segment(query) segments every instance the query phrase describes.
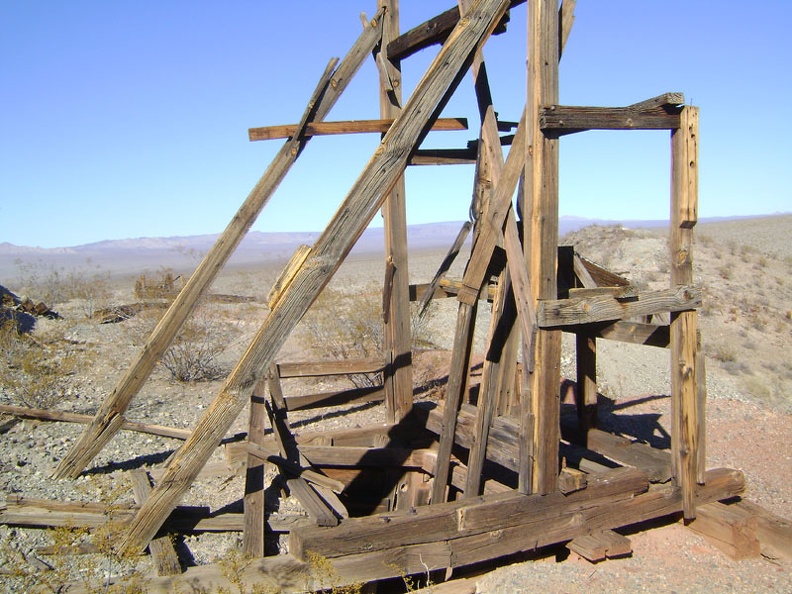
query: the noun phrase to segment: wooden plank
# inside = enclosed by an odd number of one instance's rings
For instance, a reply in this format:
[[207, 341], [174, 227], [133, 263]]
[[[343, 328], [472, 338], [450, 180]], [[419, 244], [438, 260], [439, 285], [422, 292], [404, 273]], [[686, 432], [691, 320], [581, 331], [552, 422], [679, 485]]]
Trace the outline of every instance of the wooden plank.
[[569, 542], [566, 546], [569, 550], [581, 556], [591, 562], [598, 562], [610, 558], [617, 558], [631, 555], [632, 549], [630, 540], [624, 536], [609, 530], [584, 535], [576, 538]]
[[[393, 118], [324, 122], [311, 122], [306, 125], [302, 133], [303, 137], [342, 134], [375, 133], [385, 134], [394, 122]], [[297, 124], [292, 124], [250, 128], [248, 132], [250, 141], [255, 141], [286, 138], [292, 138], [297, 132]], [[438, 118], [432, 126], [431, 131], [455, 131], [468, 129], [468, 123], [466, 118]]]
[[557, 300], [551, 299], [540, 300], [537, 309], [538, 324], [540, 328], [550, 328], [615, 320], [622, 320], [640, 316], [672, 312], [683, 312], [693, 310], [701, 306], [702, 294], [699, 288], [687, 285], [679, 285], [669, 289], [644, 292], [629, 298], [623, 299], [608, 295], [602, 295], [589, 298], [573, 298]]
[[414, 166], [453, 165], [463, 165], [474, 164], [476, 161], [476, 149], [464, 148], [466, 149], [417, 149], [411, 156], [408, 161], [408, 165]]
[[501, 230], [508, 214], [510, 205], [525, 163], [524, 145], [526, 126], [523, 119], [518, 127], [514, 143], [508, 154], [504, 168], [499, 181], [494, 187], [486, 215], [486, 220], [482, 220], [480, 225], [482, 230], [475, 242], [463, 279], [463, 287], [457, 296], [460, 301], [470, 304], [477, 299], [485, 278], [492, 256], [501, 236]]
[[467, 388], [467, 376], [469, 368], [476, 309], [476, 301], [472, 304], [459, 302], [448, 382], [445, 393], [442, 423], [438, 433], [439, 441], [437, 458], [433, 474], [432, 503], [439, 504], [445, 501], [451, 454], [455, 440], [458, 410], [463, 398], [463, 394]]
[[320, 496], [304, 478], [298, 477], [287, 480], [287, 486], [291, 494], [296, 497], [308, 514], [315, 522], [317, 526], [326, 527], [337, 526], [339, 522], [331, 506], [326, 502]]
[[[75, 478], [123, 425], [123, 414], [204, 294], [250, 228], [309, 140], [298, 135], [286, 142], [223, 232], [198, 266], [160, 321], [134, 361], [99, 408], [92, 422], [61, 461], [53, 474], [55, 478]], [[382, 37], [377, 14], [336, 70], [332, 70], [336, 60], [331, 60], [312, 96], [300, 122], [301, 129], [310, 121], [322, 120], [347, 86], [350, 80]], [[155, 506], [156, 497], [149, 500]]]
[[568, 133], [586, 130], [674, 130], [680, 127], [680, 117], [681, 107], [684, 102], [684, 96], [680, 93], [668, 93], [656, 98], [625, 107], [596, 107], [551, 105], [540, 108], [540, 125], [543, 130], [559, 133]]
[[[409, 293], [409, 269], [406, 206], [406, 189], [403, 173], [393, 183], [382, 207], [386, 258], [389, 280], [386, 284], [383, 295], [383, 349], [386, 360], [383, 383], [385, 397], [386, 421], [397, 422], [408, 414], [412, 405], [412, 333]], [[402, 113], [401, 64], [387, 53], [388, 42], [399, 36], [399, 0], [378, 0], [378, 8], [386, 10], [383, 19], [383, 40], [381, 46], [387, 51], [378, 53], [377, 57], [387, 68], [380, 71], [379, 100], [381, 117], [396, 118]]]
[[384, 197], [403, 172], [408, 155], [416, 146], [440, 104], [458, 80], [460, 72], [476, 47], [484, 41], [508, 6], [507, 0], [479, 0], [468, 16], [452, 33], [407, 102], [401, 114], [386, 135], [342, 204], [312, 248], [311, 254], [270, 315], [265, 319], [239, 363], [226, 379], [220, 391], [197, 424], [191, 436], [173, 457], [164, 477], [131, 524], [120, 548], [135, 550], [145, 546], [189, 486], [243, 407], [262, 369], [268, 367], [293, 329], [327, 283], [378, 210]]
[[[677, 487], [653, 485], [648, 492], [630, 498], [588, 506], [584, 503], [568, 502], [553, 507], [552, 513], [533, 516], [535, 521], [524, 524], [511, 524], [500, 530], [490, 530], [449, 541], [454, 557], [455, 567], [462, 566], [523, 551], [531, 551], [541, 547], [571, 540], [583, 534], [597, 530], [615, 529], [679, 513], [682, 509], [682, 493]], [[727, 469], [716, 469], [708, 472], [706, 484], [696, 487], [697, 502], [703, 504], [733, 496], [745, 489], [745, 482], [741, 472]], [[553, 497], [552, 493], [543, 498]]]
[[581, 437], [581, 445], [588, 446], [587, 438], [590, 428], [596, 428], [598, 423], [597, 410], [598, 399], [597, 380], [597, 350], [596, 337], [581, 332], [576, 334], [576, 375], [575, 400], [578, 422], [578, 427]]
[[576, 5], [576, 0], [563, 0], [559, 12], [559, 20], [561, 24], [561, 30], [559, 50], [559, 56], [563, 55], [563, 51], [570, 34], [574, 21], [574, 12]]
[[687, 524], [688, 528], [700, 535], [733, 560], [741, 560], [760, 556], [760, 542], [757, 535], [757, 517], [744, 509], [718, 502], [713, 502], [696, 508], [696, 520]]
[[[525, 195], [532, 212], [523, 214], [523, 220], [530, 221], [530, 243], [526, 242], [530, 274], [535, 299], [555, 299], [557, 287], [556, 271], [558, 244], [558, 139], [543, 135], [538, 115], [542, 106], [558, 104], [559, 23], [558, 4], [555, 0], [541, 0], [529, 3], [528, 14], [528, 96], [526, 108], [527, 128], [525, 178]], [[544, 494], [555, 490], [558, 471], [558, 418], [561, 410], [558, 389], [560, 382], [560, 331], [539, 329], [536, 342], [535, 368], [531, 378], [530, 398], [525, 394], [523, 418], [533, 414], [534, 423], [531, 450], [521, 452], [520, 491]], [[532, 482], [528, 486], [528, 475]]]
[[591, 428], [588, 433], [587, 447], [592, 450], [624, 465], [632, 466], [641, 470], [647, 475], [652, 482], [667, 482], [672, 476], [671, 459], [669, 452], [653, 448], [649, 445], [596, 429]]
[[[248, 453], [246, 464], [245, 477], [245, 490], [243, 499], [245, 523], [242, 546], [243, 552], [246, 556], [264, 556], [265, 552], [264, 536], [265, 518], [265, 485], [264, 476], [266, 468], [265, 461]], [[259, 384], [251, 397], [250, 404], [248, 442], [263, 445], [264, 441], [266, 411], [264, 394], [266, 383], [264, 378]]]
[[649, 488], [645, 476], [634, 469], [617, 469], [607, 476], [591, 482], [587, 488], [566, 496], [556, 493], [546, 496], [525, 496], [513, 491], [458, 501], [443, 503], [405, 511], [352, 519], [339, 525], [331, 534], [312, 526], [293, 530], [290, 534], [290, 551], [299, 559], [305, 559], [309, 550], [330, 558], [334, 558], [356, 553], [363, 549], [369, 551], [390, 549], [395, 546], [405, 546], [428, 543], [469, 535], [495, 531], [511, 526], [537, 522], [554, 517], [563, 507], [580, 511], [599, 505], [607, 501], [625, 501]]
[[[154, 561], [158, 575], [177, 575], [181, 573], [181, 566], [177, 555], [169, 536], [167, 535], [152, 540], [149, 544], [149, 551]], [[147, 498], [151, 488], [147, 472], [143, 470], [138, 469], [132, 471], [130, 475], [134, 497], [138, 504], [142, 504]]]
[[313, 466], [356, 467], [380, 467], [425, 468], [425, 456], [430, 450], [412, 450], [404, 448], [386, 447], [339, 446], [301, 446], [300, 450]]
[[783, 557], [792, 561], [792, 521], [775, 514], [749, 500], [742, 499], [731, 505], [737, 507], [753, 515], [757, 521], [757, 536], [760, 542], [762, 555], [772, 558]]
[[302, 362], [285, 362], [277, 363], [277, 372], [280, 379], [311, 377], [318, 377], [364, 373], [377, 373], [382, 371], [385, 365], [384, 359], [378, 357], [330, 361]]
[[418, 311], [417, 315], [419, 318], [424, 315], [441, 282], [455, 260], [470, 232], [472, 225], [469, 221], [465, 221], [459, 231], [452, 245], [432, 279], [424, 288], [418, 306]]
[[[11, 414], [21, 418], [25, 418], [66, 422], [87, 424], [92, 422], [93, 416], [83, 414], [8, 405], [0, 405], [0, 413]], [[129, 421], [124, 420], [120, 429], [183, 440], [187, 439], [191, 432], [190, 430], [174, 428], [151, 424]]]
[[[671, 351], [672, 449], [676, 481], [685, 495], [684, 517], [688, 520], [696, 518], [694, 488], [698, 478], [699, 419], [697, 365], [697, 311], [682, 311], [672, 314], [670, 327]], [[698, 179], [698, 108], [685, 106], [680, 115], [680, 127], [672, 133], [672, 179], [670, 237], [669, 244], [671, 267], [671, 286], [677, 286], [693, 283], [692, 253], [693, 239], [693, 228], [697, 221]]]
[[558, 483], [558, 491], [564, 495], [587, 488], [587, 473], [578, 469], [567, 467], [563, 467], [559, 474]]
[[291, 411], [302, 410], [333, 406], [339, 406], [357, 403], [367, 403], [380, 402], [385, 400], [385, 392], [382, 386], [376, 386], [374, 387], [367, 387], [305, 395], [289, 396], [285, 398], [286, 406], [287, 410]]
[[[451, 31], [457, 24], [460, 18], [459, 8], [455, 7], [440, 14], [411, 29], [388, 43], [387, 54], [394, 60], [402, 60], [423, 49], [439, 43], [443, 43]], [[509, 7], [514, 7], [522, 4], [527, 0], [512, 0]], [[505, 30], [505, 25], [497, 28], [494, 34], [499, 30]]]
[[589, 334], [593, 337], [663, 348], [668, 348], [670, 341], [669, 325], [658, 325], [627, 321], [612, 322], [581, 326], [565, 326], [564, 331]]
[[318, 485], [326, 487], [338, 493], [342, 492], [344, 488], [343, 483], [326, 476], [314, 470], [302, 467], [300, 464], [278, 455], [266, 446], [249, 442], [248, 447], [248, 452], [252, 455], [276, 465], [282, 470], [288, 474], [295, 477], [300, 477]]

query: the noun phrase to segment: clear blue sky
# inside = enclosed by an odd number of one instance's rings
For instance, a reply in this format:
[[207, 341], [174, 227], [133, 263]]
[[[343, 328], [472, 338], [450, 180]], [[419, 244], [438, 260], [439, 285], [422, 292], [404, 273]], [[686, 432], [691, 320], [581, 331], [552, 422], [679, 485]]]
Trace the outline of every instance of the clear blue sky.
[[[283, 141], [248, 142], [248, 127], [296, 122], [329, 58], [344, 55], [361, 31], [359, 12], [375, 13], [375, 0], [281, 2], [177, 0], [0, 1], [0, 242], [46, 247], [70, 246], [107, 239], [191, 235], [222, 232]], [[623, 106], [669, 91], [679, 91], [701, 108], [700, 215], [705, 217], [792, 212], [792, 125], [789, 117], [792, 2], [780, 0], [758, 3], [694, 0], [683, 3], [578, 0], [575, 25], [561, 64], [561, 104]], [[590, 132], [561, 139], [561, 214], [597, 218], [667, 218], [669, 186], [668, 132]], [[322, 230], [370, 156], [379, 138], [368, 136], [315, 138], [253, 227], [261, 231]], [[472, 184], [472, 167], [421, 167], [408, 170], [408, 215], [410, 223], [466, 219]], [[518, 119], [525, 97], [525, 37], [526, 5], [514, 10], [507, 35], [493, 38], [485, 48], [496, 106], [502, 119]], [[327, 119], [334, 120], [378, 117], [376, 72], [368, 62]], [[403, 31], [452, 6], [453, 2], [401, 0]], [[467, 117], [475, 128], [476, 114], [468, 77], [444, 115]], [[437, 50], [430, 49], [404, 63], [405, 87], [411, 89]], [[476, 135], [473, 131], [429, 135], [425, 147], [462, 146]]]

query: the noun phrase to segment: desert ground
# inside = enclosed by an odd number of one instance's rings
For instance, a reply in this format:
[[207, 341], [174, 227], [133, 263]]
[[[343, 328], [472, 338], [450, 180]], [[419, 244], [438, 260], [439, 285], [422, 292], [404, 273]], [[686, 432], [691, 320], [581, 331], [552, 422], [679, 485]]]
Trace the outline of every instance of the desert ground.
[[[700, 316], [703, 349], [707, 357], [707, 467], [731, 467], [744, 471], [748, 485], [746, 498], [785, 518], [792, 519], [792, 454], [787, 446], [792, 440], [792, 242], [792, 214], [698, 225], [694, 256], [695, 282], [705, 294]], [[156, 302], [115, 323], [102, 323], [104, 310], [140, 302], [133, 289], [140, 273], [156, 279], [167, 270], [186, 277], [197, 262], [187, 257], [161, 266], [151, 259], [136, 264], [133, 259], [107, 264], [47, 264], [46, 255], [36, 251], [28, 259], [2, 256], [0, 284], [12, 295], [45, 301], [60, 317], [36, 317], [25, 343], [5, 335], [3, 346], [9, 354], [0, 368], [0, 403], [91, 415], [129, 366], [165, 308]], [[594, 564], [560, 549], [460, 573], [460, 592], [792, 592], [792, 560], [767, 556], [735, 562], [678, 522], [659, 526], [641, 526], [629, 535], [634, 549], [631, 557]], [[265, 299], [285, 259], [263, 258], [235, 262], [219, 275], [210, 292], [235, 299], [207, 299], [194, 315], [192, 326], [213, 344], [202, 381], [177, 382], [168, 366], [160, 363], [126, 414], [129, 420], [188, 429], [196, 423], [268, 312]], [[159, 469], [181, 442], [175, 439], [125, 431], [114, 437], [77, 481], [53, 481], [48, 477], [82, 432], [80, 424], [34, 420], [0, 416], [0, 488], [4, 494], [69, 501], [133, 502], [126, 476], [132, 468]], [[669, 354], [663, 349], [602, 341], [597, 355], [602, 427], [661, 448], [668, 448], [670, 404]], [[63, 532], [1, 525], [0, 532], [0, 587], [6, 591], [54, 590], [65, 581], [84, 581], [100, 588], [105, 579], [153, 572], [148, 556], [115, 562], [100, 554], [46, 555], [40, 549], [64, 539]], [[562, 240], [590, 259], [628, 277], [639, 288], [663, 288], [670, 282], [665, 229], [627, 229], [617, 225], [595, 225], [568, 234]], [[337, 319], [353, 315], [376, 318], [384, 267], [381, 255], [371, 250], [355, 251], [330, 283], [333, 299], [316, 305]], [[415, 354], [415, 382], [425, 384], [443, 376], [455, 324], [455, 300], [446, 298], [435, 303]], [[343, 411], [322, 409], [289, 415], [295, 432], [352, 427], [385, 420], [382, 406], [357, 406]], [[236, 553], [240, 545], [240, 533], [208, 533], [179, 540], [183, 565], [210, 563]], [[238, 509], [244, 478], [217, 476], [196, 481], [182, 503]], [[317, 339], [321, 320], [309, 314], [281, 349], [278, 362], [328, 359], [328, 343]], [[428, 282], [444, 257], [447, 246], [411, 247], [410, 278], [413, 283]], [[573, 339], [565, 335], [561, 369], [564, 377], [575, 378]], [[480, 356], [488, 325], [487, 307], [481, 307], [475, 344]], [[334, 381], [319, 379], [287, 388], [308, 393], [331, 387]], [[280, 512], [303, 513], [289, 497], [280, 502]], [[247, 431], [247, 416], [243, 412], [228, 435]], [[459, 277], [466, 257], [463, 251], [448, 276]], [[377, 341], [376, 329], [352, 342]], [[83, 294], [63, 286], [68, 280], [84, 289]], [[182, 343], [187, 350], [196, 346], [186, 335]], [[422, 397], [442, 398], [441, 389]], [[73, 531], [70, 538], [88, 538]]]

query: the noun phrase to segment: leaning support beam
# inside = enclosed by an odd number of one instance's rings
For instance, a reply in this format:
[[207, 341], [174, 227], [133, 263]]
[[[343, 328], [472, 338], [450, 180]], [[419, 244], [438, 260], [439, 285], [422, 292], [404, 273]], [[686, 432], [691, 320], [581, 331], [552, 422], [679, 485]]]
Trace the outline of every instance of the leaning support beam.
[[[682, 488], [684, 505], [683, 510], [686, 521], [694, 519], [696, 502], [694, 493], [698, 475], [699, 411], [697, 392], [697, 310], [672, 313], [670, 333], [671, 345], [672, 451], [676, 483]], [[693, 280], [692, 258], [693, 228], [697, 222], [698, 172], [698, 107], [685, 107], [680, 115], [680, 127], [672, 133], [672, 175], [670, 256], [671, 262], [671, 285], [676, 286], [690, 284]]]
[[245, 404], [263, 369], [269, 366], [290, 333], [330, 279], [374, 216], [388, 193], [404, 170], [409, 155], [419, 143], [449, 93], [459, 81], [474, 50], [487, 39], [498, 20], [508, 8], [508, 0], [479, 0], [453, 31], [359, 177], [339, 209], [313, 247], [309, 256], [256, 334], [248, 348], [185, 444], [174, 455], [163, 478], [129, 526], [129, 530], [120, 543], [122, 550], [141, 550], [154, 535], [190, 485]]
[[[57, 478], [75, 478], [124, 424], [123, 415], [182, 326], [198, 304], [200, 298], [230, 257], [306, 145], [308, 140], [299, 133], [284, 145], [219, 238], [204, 258], [158, 324], [135, 360], [100, 407], [90, 425], [60, 463], [53, 474]], [[378, 13], [361, 35], [337, 69], [333, 70], [336, 62], [332, 60], [313, 94], [299, 125], [301, 130], [311, 121], [323, 120], [365, 59], [381, 39], [380, 15]]]

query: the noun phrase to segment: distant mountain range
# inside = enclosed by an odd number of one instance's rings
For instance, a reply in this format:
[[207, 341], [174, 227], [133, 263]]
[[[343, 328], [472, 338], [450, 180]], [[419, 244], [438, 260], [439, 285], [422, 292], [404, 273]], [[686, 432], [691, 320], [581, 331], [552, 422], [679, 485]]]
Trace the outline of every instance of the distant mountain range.
[[[0, 279], [11, 274], [18, 260], [34, 262], [40, 260], [57, 267], [83, 266], [87, 262], [120, 274], [145, 270], [156, 270], [162, 267], [194, 267], [215, 242], [220, 234], [207, 234], [194, 236], [108, 240], [70, 247], [46, 248], [18, 246], [8, 243], [0, 243]], [[320, 232], [268, 232], [250, 231], [236, 250], [229, 263], [234, 264], [268, 263], [287, 260], [300, 244], [312, 245], [319, 236]], [[408, 242], [411, 249], [430, 249], [450, 247], [463, 222], [444, 222], [415, 225], [408, 227]], [[654, 228], [667, 225], [669, 221], [624, 221], [600, 220], [566, 216], [559, 219], [559, 236], [590, 225], [603, 225], [620, 224], [627, 227]], [[353, 250], [353, 255], [382, 252], [385, 232], [382, 228], [369, 228], [363, 234]], [[734, 219], [734, 217], [705, 219], [709, 222]]]

